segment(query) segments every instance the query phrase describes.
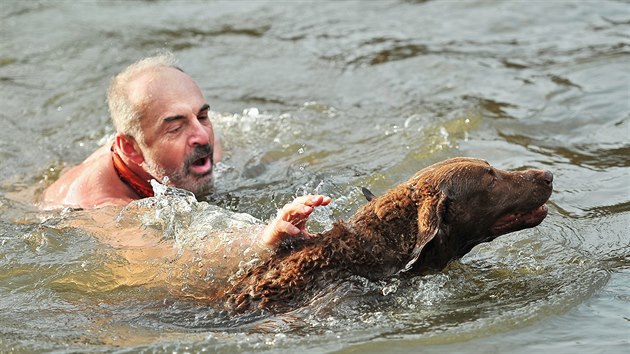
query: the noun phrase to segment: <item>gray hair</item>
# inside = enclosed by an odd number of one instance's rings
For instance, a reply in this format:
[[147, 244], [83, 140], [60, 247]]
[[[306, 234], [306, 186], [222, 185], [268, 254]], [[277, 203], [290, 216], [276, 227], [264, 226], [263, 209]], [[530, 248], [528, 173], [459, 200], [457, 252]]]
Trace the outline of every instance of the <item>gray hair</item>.
[[130, 65], [112, 79], [107, 94], [107, 99], [111, 118], [116, 132], [121, 133], [134, 138], [139, 142], [144, 142], [144, 135], [141, 129], [140, 122], [142, 111], [142, 107], [134, 106], [130, 101], [127, 88], [129, 83], [145, 72], [161, 68], [169, 67], [178, 69], [175, 56], [169, 52], [165, 52], [157, 55], [142, 59]]

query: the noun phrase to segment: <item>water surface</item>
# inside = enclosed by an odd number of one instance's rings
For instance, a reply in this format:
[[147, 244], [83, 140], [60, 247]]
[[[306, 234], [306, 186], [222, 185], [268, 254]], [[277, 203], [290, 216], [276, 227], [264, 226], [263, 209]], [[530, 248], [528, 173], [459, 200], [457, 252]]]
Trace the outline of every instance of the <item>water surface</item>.
[[[0, 352], [68, 351], [169, 352], [406, 352], [527, 353], [531, 352], [622, 353], [630, 344], [630, 139], [630, 4], [625, 1], [457, 1], [282, 2], [264, 1], [181, 1], [95, 2], [5, 1], [0, 7], [0, 116], [4, 125], [0, 135]], [[163, 49], [174, 51], [184, 69], [198, 82], [213, 110], [212, 119], [224, 137], [226, 158], [217, 168], [217, 194], [202, 202], [168, 199], [162, 207], [122, 211], [126, 216], [172, 238], [203, 234], [208, 228], [228, 232], [243, 225], [260, 225], [296, 195], [317, 192], [333, 196], [333, 204], [318, 211], [310, 225], [313, 230], [325, 230], [335, 219], [349, 217], [364, 201], [357, 186], [366, 186], [379, 195], [427, 165], [454, 156], [478, 156], [503, 169], [545, 168], [556, 175], [549, 216], [539, 227], [511, 234], [480, 246], [442, 272], [412, 279], [371, 282], [357, 278], [320, 296], [311, 305], [287, 315], [270, 318], [232, 318], [208, 306], [175, 296], [169, 291], [120, 282], [120, 270], [140, 272], [88, 228], [68, 226], [80, 222], [106, 227], [145, 229], [132, 223], [121, 226], [120, 210], [101, 211], [96, 215], [78, 211], [38, 212], [35, 203], [41, 191], [67, 167], [78, 163], [112, 135], [104, 96], [110, 77], [133, 61]], [[179, 274], [180, 269], [165, 267], [164, 274]], [[158, 260], [147, 258], [144, 267], [156, 266]]]

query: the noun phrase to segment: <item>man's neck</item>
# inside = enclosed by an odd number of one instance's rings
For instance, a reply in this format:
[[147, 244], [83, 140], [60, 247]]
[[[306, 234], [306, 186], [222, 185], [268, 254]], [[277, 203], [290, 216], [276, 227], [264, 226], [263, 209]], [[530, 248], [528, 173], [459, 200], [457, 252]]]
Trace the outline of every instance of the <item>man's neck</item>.
[[124, 154], [119, 154], [116, 147], [114, 144], [111, 149], [112, 159], [115, 171], [121, 180], [123, 182], [127, 185], [141, 198], [152, 197], [154, 193], [149, 181], [154, 177], [147, 173], [137, 165], [128, 160], [126, 162]]

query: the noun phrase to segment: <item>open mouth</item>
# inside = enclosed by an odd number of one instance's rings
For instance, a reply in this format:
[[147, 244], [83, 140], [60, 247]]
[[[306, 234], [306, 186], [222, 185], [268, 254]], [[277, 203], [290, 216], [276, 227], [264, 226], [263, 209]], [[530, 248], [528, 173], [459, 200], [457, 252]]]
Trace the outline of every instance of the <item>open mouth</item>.
[[496, 235], [499, 235], [523, 229], [537, 226], [544, 220], [548, 213], [548, 209], [544, 204], [536, 208], [527, 212], [519, 212], [505, 215], [498, 219], [491, 228], [491, 232]]
[[206, 156], [202, 157], [191, 162], [189, 169], [194, 175], [203, 176], [208, 174], [213, 171], [212, 170], [212, 162], [209, 154]]

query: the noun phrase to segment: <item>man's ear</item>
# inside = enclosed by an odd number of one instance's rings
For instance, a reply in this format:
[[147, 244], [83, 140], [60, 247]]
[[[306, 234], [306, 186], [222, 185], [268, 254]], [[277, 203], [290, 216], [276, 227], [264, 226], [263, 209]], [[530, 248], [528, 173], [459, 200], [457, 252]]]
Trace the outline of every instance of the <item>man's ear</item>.
[[139, 165], [144, 162], [144, 158], [141, 150], [136, 140], [131, 136], [120, 133], [115, 136], [115, 143], [118, 152], [122, 154], [130, 160], [135, 163]]

